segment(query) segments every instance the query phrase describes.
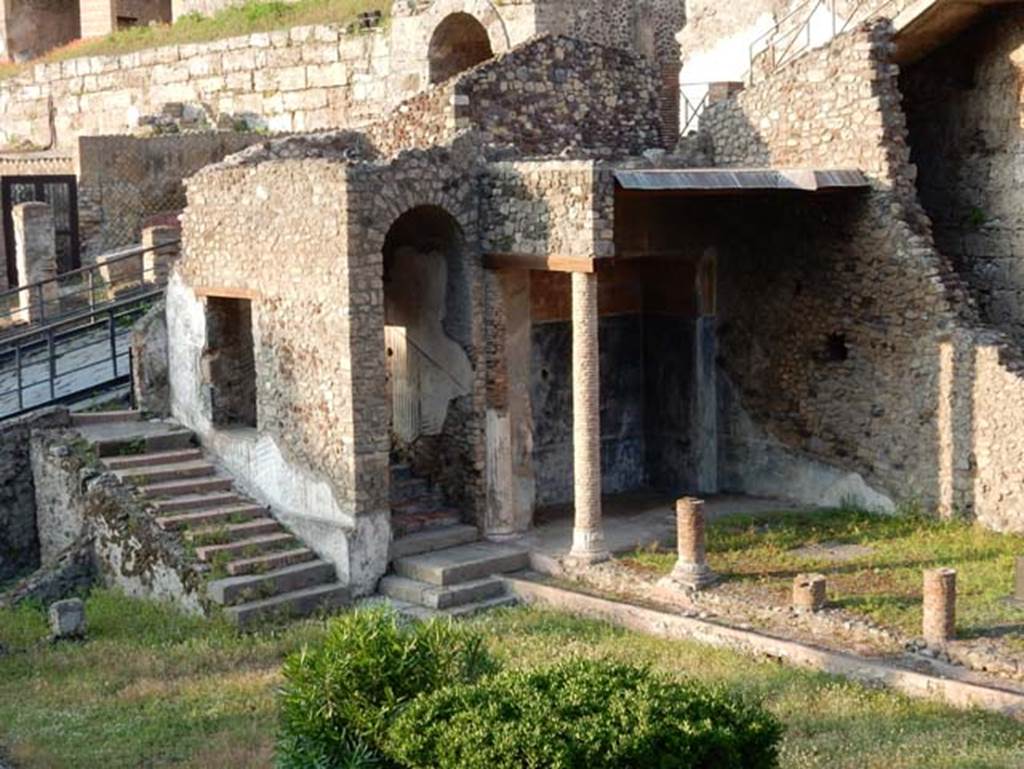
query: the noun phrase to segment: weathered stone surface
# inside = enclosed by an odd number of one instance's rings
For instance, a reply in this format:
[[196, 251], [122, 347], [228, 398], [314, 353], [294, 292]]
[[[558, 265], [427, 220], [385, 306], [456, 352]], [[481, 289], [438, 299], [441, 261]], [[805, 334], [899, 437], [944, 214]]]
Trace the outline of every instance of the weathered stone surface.
[[84, 602], [79, 598], [72, 598], [54, 602], [49, 606], [48, 613], [52, 639], [56, 641], [62, 640], [81, 639], [85, 637], [86, 629], [86, 620]]
[[36, 524], [36, 491], [33, 481], [30, 453], [30, 437], [34, 430], [68, 425], [69, 418], [65, 408], [43, 410], [22, 418], [4, 421], [0, 426], [0, 580], [8, 580], [37, 568], [40, 563], [40, 542]]
[[746, 409], [788, 448], [859, 474], [868, 485], [891, 499], [912, 499], [947, 514], [957, 510], [976, 515], [986, 526], [1001, 530], [1024, 530], [1024, 480], [1017, 469], [1024, 463], [1024, 432], [1019, 421], [1024, 403], [1024, 361], [1009, 339], [983, 326], [952, 263], [935, 248], [928, 216], [919, 204], [895, 68], [891, 64], [891, 30], [884, 21], [859, 28], [810, 53], [728, 101], [711, 106], [700, 123], [716, 164], [730, 166], [860, 167], [872, 180], [873, 192], [853, 205], [803, 206], [803, 211], [748, 207], [741, 213], [750, 231], [773, 234], [756, 249], [772, 248], [778, 257], [767, 264], [753, 252], [725, 254], [720, 263], [721, 360]]
[[[495, 4], [481, 0], [444, 0], [427, 4], [396, 3], [392, 22], [386, 27], [328, 25], [293, 29], [191, 45], [177, 45], [118, 56], [82, 58], [41, 66], [0, 83], [0, 102], [5, 118], [0, 130], [0, 147], [28, 141], [43, 147], [50, 141], [49, 102], [53, 102], [58, 145], [70, 149], [78, 136], [122, 133], [137, 128], [140, 116], [160, 113], [166, 102], [208, 106], [214, 125], [224, 117], [275, 131], [360, 125], [371, 121], [428, 85], [430, 52], [434, 32], [451, 13], [468, 13], [478, 21], [497, 55], [539, 34], [569, 34], [592, 42], [629, 49], [653, 62], [658, 73], [661, 109], [666, 125], [676, 125], [678, 109], [677, 80], [680, 53], [675, 37], [685, 18], [683, 4], [675, 0], [589, 0], [574, 2], [555, 0]], [[285, 93], [304, 94], [286, 103]], [[323, 69], [338, 62], [344, 69]]]
[[84, 594], [93, 584], [97, 575], [94, 559], [93, 543], [90, 537], [84, 535], [35, 572], [18, 583], [0, 598], [0, 604], [14, 606], [26, 601], [45, 605], [72, 596]]

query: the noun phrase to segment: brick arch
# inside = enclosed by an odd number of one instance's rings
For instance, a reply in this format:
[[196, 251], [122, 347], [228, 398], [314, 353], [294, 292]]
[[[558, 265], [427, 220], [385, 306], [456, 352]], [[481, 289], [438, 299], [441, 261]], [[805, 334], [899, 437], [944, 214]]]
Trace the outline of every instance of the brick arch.
[[457, 12], [447, 16], [434, 28], [428, 47], [428, 70], [430, 83], [434, 84], [443, 82], [468, 69], [493, 57], [494, 53], [487, 30], [477, 18], [464, 12]]
[[512, 41], [499, 4], [493, 0], [436, 0], [422, 15], [422, 27], [425, 31], [424, 40], [424, 49], [428, 46], [431, 37], [436, 29], [446, 18], [459, 13], [471, 16], [479, 22], [487, 32], [492, 51], [496, 55], [508, 51], [512, 46]]

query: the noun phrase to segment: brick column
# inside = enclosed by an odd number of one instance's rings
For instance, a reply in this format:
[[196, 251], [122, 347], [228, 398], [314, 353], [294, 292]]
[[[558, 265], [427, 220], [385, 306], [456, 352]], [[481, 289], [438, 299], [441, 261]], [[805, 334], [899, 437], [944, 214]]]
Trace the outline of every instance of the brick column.
[[[54, 216], [51, 207], [45, 203], [32, 202], [16, 205], [12, 211], [13, 229], [19, 285], [23, 286], [54, 278], [57, 272]], [[47, 316], [55, 314], [57, 309], [57, 287], [54, 282], [50, 282], [37, 289], [20, 292], [19, 297], [20, 318], [24, 322], [30, 323], [41, 321]]]
[[923, 635], [928, 645], [941, 646], [955, 637], [956, 570], [947, 568], [925, 570], [923, 581]]
[[567, 561], [572, 565], [586, 565], [606, 560], [610, 557], [605, 545], [602, 522], [599, 387], [599, 362], [597, 284], [597, 274], [573, 272], [572, 277], [573, 434], [574, 462], [574, 507], [575, 513], [572, 548]]

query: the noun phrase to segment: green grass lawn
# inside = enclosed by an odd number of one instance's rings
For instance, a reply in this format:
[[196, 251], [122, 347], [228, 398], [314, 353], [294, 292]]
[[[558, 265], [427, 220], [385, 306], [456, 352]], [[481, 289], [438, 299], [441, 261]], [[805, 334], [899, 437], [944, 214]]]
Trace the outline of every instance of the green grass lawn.
[[0, 64], [0, 78], [9, 77], [36, 63], [59, 61], [79, 57], [101, 55], [115, 55], [168, 45], [197, 43], [287, 27], [327, 23], [347, 23], [353, 21], [360, 12], [376, 10], [387, 16], [391, 5], [390, 0], [301, 0], [295, 3], [287, 3], [276, 0], [250, 0], [242, 5], [223, 10], [212, 16], [189, 15], [181, 18], [172, 25], [157, 25], [125, 29], [105, 37], [78, 41], [54, 50], [40, 59], [24, 64]]
[[[0, 611], [0, 641], [10, 652], [0, 659], [0, 742], [20, 769], [155, 767], [272, 767], [275, 708], [274, 695], [283, 656], [322, 635], [323, 623], [312, 621], [258, 634], [242, 635], [221, 622], [184, 617], [172, 609], [99, 590], [88, 602], [89, 642], [49, 646], [42, 612], [32, 609]], [[1024, 754], [1024, 725], [994, 715], [957, 711], [834, 679], [693, 644], [649, 638], [594, 622], [536, 610], [518, 609], [491, 614], [473, 621], [507, 665], [529, 667], [547, 664], [570, 655], [598, 656], [648, 664], [681, 676], [692, 676], [762, 702], [786, 724], [782, 766], [863, 769], [1021, 767]]]
[[[750, 516], [730, 516], [709, 523], [707, 531], [709, 564], [728, 581], [757, 582], [781, 603], [787, 602], [794, 574], [811, 571], [827, 574], [830, 600], [835, 605], [866, 616], [911, 635], [920, 635], [922, 570], [944, 565], [958, 569], [958, 633], [964, 637], [987, 635], [1000, 636], [1024, 650], [1024, 610], [1003, 600], [1012, 592], [1014, 556], [1024, 555], [1024, 536], [998, 534], [960, 520], [946, 521], [920, 516], [879, 516], [857, 511], [824, 511]], [[792, 552], [798, 547], [823, 543], [865, 546], [870, 550], [848, 560], [836, 561]], [[675, 561], [675, 553], [641, 551], [625, 558], [626, 563], [641, 569], [667, 573]]]

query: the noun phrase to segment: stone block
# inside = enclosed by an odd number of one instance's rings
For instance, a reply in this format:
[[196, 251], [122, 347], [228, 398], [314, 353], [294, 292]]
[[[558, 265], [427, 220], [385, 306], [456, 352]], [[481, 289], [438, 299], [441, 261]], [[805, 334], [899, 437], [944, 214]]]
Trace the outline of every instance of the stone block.
[[48, 611], [52, 640], [83, 639], [86, 632], [86, 622], [84, 602], [80, 599], [74, 598], [55, 602], [49, 607]]

